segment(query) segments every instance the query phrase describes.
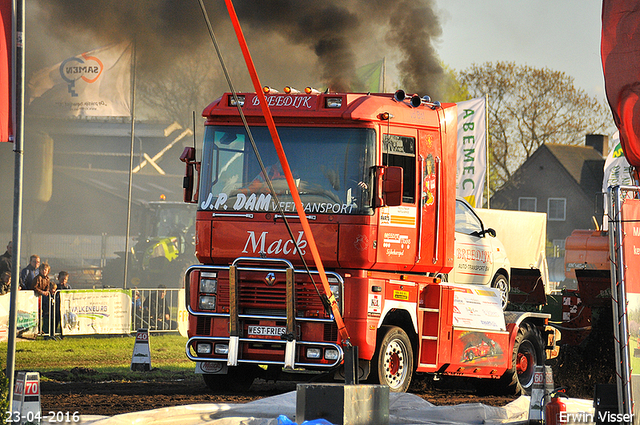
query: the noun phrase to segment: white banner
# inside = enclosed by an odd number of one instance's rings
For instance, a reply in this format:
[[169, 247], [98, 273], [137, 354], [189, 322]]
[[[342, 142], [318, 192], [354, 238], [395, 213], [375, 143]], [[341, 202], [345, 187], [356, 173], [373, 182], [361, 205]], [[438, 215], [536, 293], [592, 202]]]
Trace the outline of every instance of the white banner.
[[60, 291], [60, 302], [62, 334], [67, 335], [112, 334], [130, 334], [131, 316], [131, 291], [123, 289], [109, 289], [95, 290], [78, 290]]
[[[17, 333], [35, 333], [37, 325], [38, 300], [33, 291], [25, 291], [18, 291], [17, 304]], [[0, 296], [0, 341], [8, 341], [8, 329], [11, 293]]]
[[36, 114], [61, 117], [78, 116], [130, 116], [130, 98], [132, 51], [132, 44], [127, 42], [98, 49], [69, 58], [52, 67], [41, 70], [35, 74], [28, 84], [29, 92], [29, 101], [28, 112]]
[[609, 153], [605, 162], [604, 168], [603, 191], [605, 194], [609, 186], [626, 185], [632, 185], [633, 181], [631, 173], [631, 167], [626, 158], [619, 137], [619, 132], [616, 132], [612, 137], [612, 146], [615, 146]]
[[463, 198], [471, 205], [476, 208], [482, 207], [483, 201], [483, 191], [487, 166], [486, 162], [487, 152], [486, 129], [486, 98], [478, 98], [458, 103], [458, 133], [457, 188], [457, 196]]
[[611, 146], [613, 146], [606, 159], [604, 167], [602, 191], [605, 195], [603, 207], [604, 213], [602, 224], [602, 230], [607, 231], [609, 222], [608, 215], [609, 200], [607, 199], [609, 186], [628, 185], [633, 185], [634, 181], [631, 172], [631, 167], [624, 154], [618, 131], [613, 134]]

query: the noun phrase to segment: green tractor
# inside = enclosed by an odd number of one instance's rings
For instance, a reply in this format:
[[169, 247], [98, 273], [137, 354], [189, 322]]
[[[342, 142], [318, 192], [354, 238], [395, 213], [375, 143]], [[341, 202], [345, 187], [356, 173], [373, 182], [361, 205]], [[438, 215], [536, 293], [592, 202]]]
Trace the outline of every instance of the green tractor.
[[[189, 266], [197, 262], [195, 255], [195, 223], [196, 205], [179, 202], [158, 201], [148, 203], [145, 208], [141, 225], [141, 232], [129, 253], [127, 280], [127, 288], [135, 287], [142, 288], [156, 288], [161, 284], [168, 288], [182, 288], [184, 273]], [[125, 259], [124, 252], [116, 252], [118, 257], [108, 262], [103, 269], [102, 282], [104, 287], [123, 287]]]

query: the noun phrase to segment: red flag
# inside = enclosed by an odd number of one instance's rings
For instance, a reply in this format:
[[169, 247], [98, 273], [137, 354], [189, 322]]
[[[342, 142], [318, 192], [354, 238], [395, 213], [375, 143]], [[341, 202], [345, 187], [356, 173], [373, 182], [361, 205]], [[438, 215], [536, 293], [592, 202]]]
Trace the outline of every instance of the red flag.
[[11, 72], [12, 42], [12, 0], [0, 0], [0, 99], [0, 142], [12, 142], [12, 92], [11, 87], [12, 83]]
[[629, 163], [636, 167], [640, 167], [640, 2], [629, 0], [603, 0], [601, 53], [607, 98], [612, 111], [616, 125], [620, 132], [620, 137], [625, 155]]

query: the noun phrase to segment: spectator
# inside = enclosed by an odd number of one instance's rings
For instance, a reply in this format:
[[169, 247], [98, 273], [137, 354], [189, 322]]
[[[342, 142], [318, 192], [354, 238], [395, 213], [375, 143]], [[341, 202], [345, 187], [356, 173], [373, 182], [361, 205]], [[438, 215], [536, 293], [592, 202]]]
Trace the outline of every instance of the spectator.
[[65, 271], [60, 271], [57, 277], [58, 282], [57, 285], [57, 289], [60, 290], [67, 290], [72, 289], [68, 282], [69, 277], [69, 273]]
[[4, 254], [0, 255], [0, 274], [1, 274], [7, 270], [10, 274], [12, 270], [12, 241], [9, 241], [8, 243], [6, 252]]
[[[50, 269], [49, 263], [40, 263], [38, 269], [38, 270], [34, 278], [33, 277], [32, 288], [35, 295], [39, 297], [44, 296], [49, 296], [51, 283], [48, 276]], [[39, 258], [37, 261], [39, 262]], [[34, 263], [32, 262], [30, 265]]]
[[[61, 321], [60, 300], [60, 290], [70, 290], [72, 286], [68, 285], [69, 273], [65, 271], [59, 271], [57, 278], [58, 284], [52, 287], [52, 293], [53, 297], [52, 306], [54, 306], [54, 312], [55, 316], [54, 321], [54, 326], [53, 328], [56, 333], [62, 333], [62, 330], [60, 326]], [[52, 337], [56, 337], [53, 334]]]
[[134, 288], [132, 292], [133, 297], [132, 302], [132, 307], [133, 329], [136, 330], [147, 326], [143, 326], [143, 303], [140, 292], [137, 288]]
[[165, 285], [159, 285], [159, 290], [151, 293], [151, 294], [145, 301], [143, 305], [145, 310], [149, 312], [148, 316], [150, 323], [149, 329], [162, 330], [173, 330], [177, 329], [177, 322], [171, 319], [170, 308], [170, 301], [166, 299], [167, 291]]
[[11, 274], [9, 271], [5, 271], [1, 273], [0, 274], [0, 295], [8, 294], [11, 290]]
[[21, 270], [19, 278], [19, 285], [21, 289], [25, 289], [29, 290], [33, 289], [33, 284], [34, 278], [38, 275], [39, 271], [40, 263], [40, 256], [33, 254], [30, 258], [30, 263], [25, 268]]
[[37, 274], [34, 278], [32, 288], [39, 300], [40, 322], [40, 329], [42, 333], [49, 334], [51, 330], [48, 325], [53, 321], [50, 320], [50, 309], [51, 299], [50, 295], [51, 287], [51, 283], [48, 276], [50, 269], [49, 263], [43, 263], [39, 265]]

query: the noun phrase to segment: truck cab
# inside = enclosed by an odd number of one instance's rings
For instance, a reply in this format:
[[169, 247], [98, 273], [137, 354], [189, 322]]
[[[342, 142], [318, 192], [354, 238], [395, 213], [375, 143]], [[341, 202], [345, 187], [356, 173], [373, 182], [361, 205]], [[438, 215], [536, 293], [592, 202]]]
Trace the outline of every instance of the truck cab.
[[[195, 149], [187, 147], [181, 159], [186, 163], [185, 201], [196, 203], [196, 255], [201, 264], [190, 267], [186, 274], [186, 304], [189, 315], [187, 354], [210, 387], [250, 384], [257, 375], [276, 380], [281, 373], [305, 371], [344, 377], [343, 361], [347, 347], [358, 346], [357, 377], [390, 386], [391, 391], [406, 391], [415, 372], [472, 376], [517, 386], [521, 375], [525, 387], [532, 384], [534, 366], [544, 363], [546, 346], [542, 339], [544, 314], [512, 315], [505, 321], [498, 292], [475, 285], [442, 282], [441, 277], [453, 270], [456, 210], [455, 193], [457, 118], [456, 104], [443, 104], [399, 91], [394, 94], [350, 93], [321, 93], [309, 88], [303, 92], [273, 93], [264, 89], [286, 158], [286, 168], [277, 154], [256, 93], [225, 94], [202, 112], [206, 120], [201, 162], [195, 160]], [[296, 209], [293, 193], [297, 191], [327, 276], [330, 293], [325, 293]], [[337, 314], [341, 317], [345, 328], [337, 328]], [[349, 340], [342, 339], [342, 329], [347, 331]], [[285, 180], [285, 168], [293, 174]], [[490, 232], [482, 228], [480, 238]]]

